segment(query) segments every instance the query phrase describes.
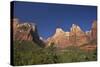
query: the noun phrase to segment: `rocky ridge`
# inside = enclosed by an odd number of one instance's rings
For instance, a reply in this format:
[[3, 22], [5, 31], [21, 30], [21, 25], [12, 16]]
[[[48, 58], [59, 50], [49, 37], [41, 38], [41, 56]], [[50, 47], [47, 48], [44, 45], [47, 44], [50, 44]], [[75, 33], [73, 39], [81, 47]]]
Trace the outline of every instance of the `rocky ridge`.
[[[39, 36], [36, 24], [31, 23], [27, 22], [23, 22], [25, 23], [19, 21], [18, 19], [14, 18], [12, 24], [13, 22], [13, 38], [14, 40], [27, 41], [33, 41], [39, 44], [43, 44], [41, 45], [46, 44], [43, 46], [48, 47], [53, 43], [55, 46], [55, 47], [60, 48], [65, 48], [69, 46], [77, 46], [79, 47], [85, 44], [87, 44], [87, 46], [89, 46], [90, 49], [91, 45], [90, 44], [92, 40], [96, 41], [97, 39], [97, 22], [95, 21], [93, 21], [91, 28], [91, 30], [85, 32], [80, 28], [81, 27], [75, 24], [72, 24], [71, 29], [70, 27], [70, 31], [65, 31], [61, 28], [56, 28], [55, 32], [53, 36], [47, 38], [49, 39], [45, 40], [44, 41], [43, 37], [41, 37]], [[88, 47], [84, 46], [85, 47], [81, 47], [82, 49], [84, 48], [88, 49]], [[92, 48], [95, 48], [96, 46], [93, 47], [92, 45]]]

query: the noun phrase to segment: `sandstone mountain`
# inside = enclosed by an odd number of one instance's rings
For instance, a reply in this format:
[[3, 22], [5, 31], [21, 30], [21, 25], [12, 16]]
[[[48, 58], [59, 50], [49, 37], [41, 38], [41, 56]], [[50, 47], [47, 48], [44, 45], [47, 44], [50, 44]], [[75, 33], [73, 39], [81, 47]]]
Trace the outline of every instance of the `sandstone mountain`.
[[70, 40], [73, 45], [78, 46], [79, 46], [87, 42], [87, 38], [85, 32], [83, 32], [81, 28], [77, 25], [73, 24], [70, 30]]
[[48, 46], [53, 43], [57, 45], [54, 46], [61, 48], [63, 48], [68, 46], [70, 46], [66, 44], [70, 44], [69, 37], [69, 32], [64, 32], [61, 28], [57, 28], [55, 33], [52, 37], [48, 39]]
[[12, 20], [14, 21], [12, 22], [13, 24], [13, 38], [14, 40], [25, 41], [33, 41], [38, 44], [42, 44], [43, 46], [43, 44], [42, 40], [40, 40], [37, 29], [37, 26], [35, 24], [26, 22], [22, 23], [17, 19], [16, 18]]
[[90, 51], [88, 50], [92, 50], [96, 49], [97, 45], [97, 21], [93, 21], [92, 26], [90, 31], [86, 32], [88, 39], [88, 43], [85, 44], [80, 47], [82, 49], [86, 50]]
[[85, 46], [81, 48], [91, 49], [96, 48], [96, 42], [94, 47], [93, 44], [91, 47], [91, 42], [92, 40], [96, 40], [97, 36], [97, 23], [95, 20], [92, 24], [91, 30], [84, 32], [78, 25], [74, 24], [72, 24], [72, 28], [71, 26], [69, 33], [67, 30], [67, 32], [62, 30], [61, 28], [57, 28], [56, 31], [53, 36], [52, 36], [47, 39], [47, 43], [49, 47], [52, 43], [54, 43], [56, 47], [63, 48], [65, 48], [69, 46], [78, 46], [79, 47], [85, 44], [87, 44], [87, 47]]
[[97, 22], [95, 21], [93, 21], [91, 28], [92, 29], [88, 31], [84, 31], [80, 28], [81, 27], [75, 24], [72, 24], [71, 29], [70, 27], [70, 31], [65, 31], [61, 28], [56, 28], [55, 33], [54, 32], [53, 36], [47, 38], [49, 39], [45, 40], [44, 41], [43, 37], [41, 37], [39, 36], [36, 24], [32, 23], [26, 22], [23, 23], [18, 20], [19, 19], [14, 18], [12, 24], [13, 22], [13, 38], [14, 40], [25, 41], [32, 41], [36, 43], [45, 47], [48, 47], [52, 44], [54, 44], [55, 47], [60, 48], [65, 48], [71, 46], [76, 46], [82, 48], [80, 49], [91, 50], [95, 48], [96, 48], [97, 34]]
[[78, 46], [87, 42], [87, 38], [86, 35], [81, 29], [78, 25], [73, 24], [71, 28], [70, 27], [70, 32], [64, 32], [61, 28], [57, 28], [55, 33], [49, 40], [48, 38], [49, 42], [48, 42], [50, 46], [51, 43], [55, 43], [57, 47], [64, 48], [66, 48], [68, 46]]

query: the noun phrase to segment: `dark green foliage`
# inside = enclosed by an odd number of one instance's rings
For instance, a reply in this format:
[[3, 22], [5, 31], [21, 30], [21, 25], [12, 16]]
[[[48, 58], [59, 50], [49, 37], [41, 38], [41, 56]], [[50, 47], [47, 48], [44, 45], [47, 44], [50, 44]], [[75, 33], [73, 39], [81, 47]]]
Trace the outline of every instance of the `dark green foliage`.
[[90, 52], [86, 52], [81, 50], [77, 47], [72, 46], [62, 50], [55, 49], [57, 48], [54, 46], [56, 44], [52, 43], [50, 47], [46, 48], [42, 48], [38, 46], [39, 45], [35, 43], [30, 41], [14, 41], [14, 45], [13, 43], [14, 47], [14, 65], [26, 65], [41, 64], [46, 64], [59, 63], [74, 62], [90, 61], [96, 61], [97, 59], [97, 50]]
[[33, 55], [32, 57], [33, 53], [34, 51], [34, 54], [36, 50], [40, 49], [41, 48], [34, 43], [29, 41], [25, 42], [27, 41], [15, 41], [13, 45], [14, 45], [14, 64], [17, 65], [23, 65], [32, 64], [32, 59]]
[[92, 52], [87, 52], [82, 50], [77, 47], [73, 46], [69, 47], [65, 49], [61, 52], [59, 53], [60, 61], [61, 62], [78, 62], [91, 61], [96, 61], [97, 59], [97, 55], [94, 53], [98, 52], [95, 50], [94, 52], [90, 51]]

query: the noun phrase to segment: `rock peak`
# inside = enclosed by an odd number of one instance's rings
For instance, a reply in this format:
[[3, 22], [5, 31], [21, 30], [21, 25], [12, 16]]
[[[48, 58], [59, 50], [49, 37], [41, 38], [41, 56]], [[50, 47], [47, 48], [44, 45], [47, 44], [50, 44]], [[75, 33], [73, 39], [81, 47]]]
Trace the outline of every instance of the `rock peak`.
[[72, 24], [72, 27], [76, 27], [77, 25], [76, 24]]
[[77, 32], [78, 31], [82, 31], [80, 27], [78, 25], [74, 24], [72, 24], [72, 26], [70, 30], [70, 31]]
[[56, 33], [64, 32], [61, 28], [57, 28], [56, 31]]
[[[35, 25], [32, 25], [31, 23], [27, 22], [20, 23], [19, 19], [16, 19], [16, 18], [12, 19], [13, 21], [12, 23], [13, 23], [13, 30], [14, 30], [13, 36], [14, 35], [14, 39], [16, 39], [16, 40], [30, 40], [31, 41], [33, 40], [33, 38], [36, 38], [37, 37], [39, 39], [39, 37], [37, 32], [37, 29]], [[33, 36], [33, 35], [35, 35]], [[34, 37], [34, 36], [36, 36]]]
[[97, 20], [93, 21], [92, 26], [92, 28], [96, 28], [97, 26], [97, 21], [95, 21]]

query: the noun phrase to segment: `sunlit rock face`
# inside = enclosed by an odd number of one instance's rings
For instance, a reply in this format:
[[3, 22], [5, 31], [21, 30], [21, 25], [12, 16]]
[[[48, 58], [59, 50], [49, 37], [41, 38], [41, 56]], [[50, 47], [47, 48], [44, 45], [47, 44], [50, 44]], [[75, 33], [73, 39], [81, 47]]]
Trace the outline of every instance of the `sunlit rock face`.
[[72, 24], [72, 27], [70, 29], [70, 41], [71, 41], [73, 45], [78, 46], [79, 46], [87, 42], [87, 37], [85, 32], [83, 31], [82, 30], [78, 25]]
[[62, 28], [57, 28], [55, 34], [50, 38], [49, 39], [49, 46], [51, 42], [52, 43], [56, 44], [56, 46], [62, 48], [66, 48], [68, 46], [79, 46], [85, 43], [87, 43], [88, 40], [87, 39], [86, 33], [82, 31], [80, 27], [78, 25], [74, 24], [73, 23], [71, 29], [70, 27], [70, 32], [66, 32], [61, 29]]
[[97, 35], [96, 32], [97, 34], [96, 29], [96, 23], [93, 23], [92, 25], [92, 29], [88, 31], [85, 32], [80, 28], [81, 27], [75, 24], [72, 24], [72, 28], [71, 26], [69, 33], [67, 30], [67, 32], [60, 28], [56, 28], [56, 30], [53, 36], [49, 37], [47, 40], [48, 45], [50, 46], [51, 43], [53, 43], [57, 46], [56, 47], [64, 48], [68, 46], [80, 46], [89, 42], [90, 42], [92, 36], [92, 39], [95, 39], [96, 36], [94, 35]]
[[57, 28], [53, 36], [47, 39], [49, 47], [53, 42], [55, 46], [59, 48], [64, 48], [70, 45], [69, 36], [69, 32], [64, 32], [61, 28]]

